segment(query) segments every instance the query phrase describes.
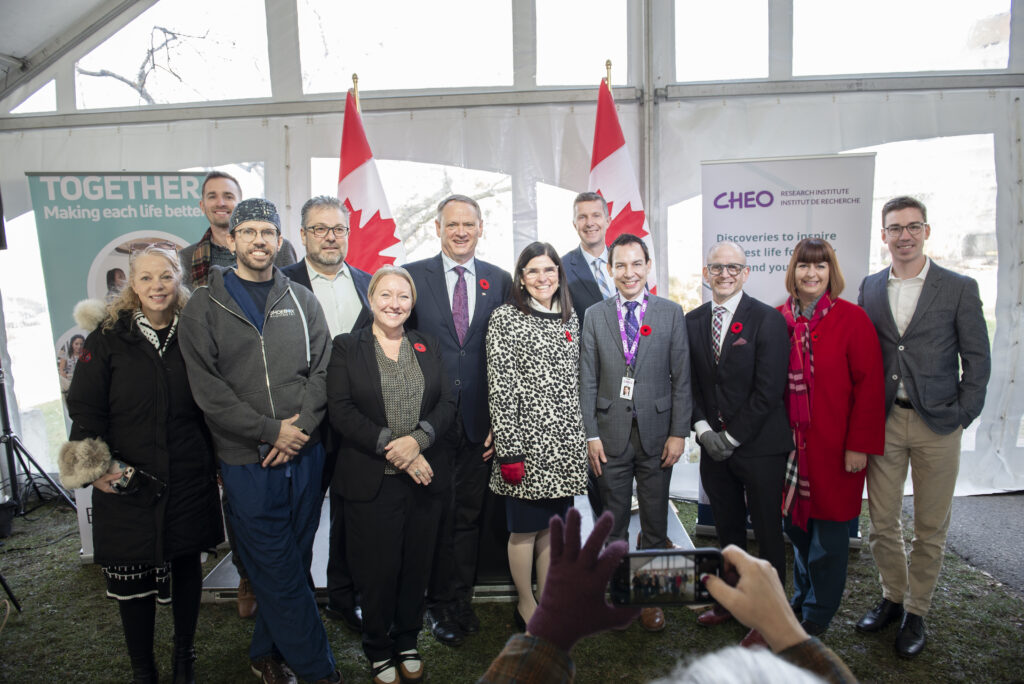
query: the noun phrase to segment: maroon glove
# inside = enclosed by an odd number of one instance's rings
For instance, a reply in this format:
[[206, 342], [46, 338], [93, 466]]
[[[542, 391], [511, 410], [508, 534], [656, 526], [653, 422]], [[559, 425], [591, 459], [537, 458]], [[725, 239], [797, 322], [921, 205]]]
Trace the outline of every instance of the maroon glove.
[[629, 548], [625, 541], [617, 541], [602, 550], [602, 546], [613, 526], [613, 515], [607, 511], [599, 518], [585, 546], [581, 549], [580, 537], [581, 515], [575, 508], [569, 508], [564, 527], [561, 518], [554, 516], [550, 522], [550, 567], [541, 600], [527, 627], [529, 633], [546, 640], [568, 652], [577, 641], [585, 636], [611, 628], [628, 626], [640, 613], [639, 607], [609, 605], [605, 597], [607, 585], [618, 564]]
[[515, 486], [521, 484], [525, 474], [525, 463], [521, 461], [516, 463], [500, 464], [501, 477], [509, 484]]

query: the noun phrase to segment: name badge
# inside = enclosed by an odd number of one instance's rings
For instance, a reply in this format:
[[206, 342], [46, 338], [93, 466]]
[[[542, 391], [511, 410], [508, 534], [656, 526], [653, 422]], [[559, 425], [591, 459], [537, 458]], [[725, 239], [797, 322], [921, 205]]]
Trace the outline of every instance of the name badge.
[[635, 379], [631, 377], [623, 377], [620, 388], [620, 398], [632, 401], [635, 382]]

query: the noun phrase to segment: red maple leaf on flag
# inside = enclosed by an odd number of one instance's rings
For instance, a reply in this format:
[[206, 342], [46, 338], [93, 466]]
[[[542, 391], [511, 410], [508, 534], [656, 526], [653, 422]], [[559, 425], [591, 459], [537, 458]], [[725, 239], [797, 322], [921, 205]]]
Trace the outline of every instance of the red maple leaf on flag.
[[[649, 234], [643, 230], [645, 215], [644, 211], [633, 211], [629, 202], [625, 207], [611, 222], [606, 232], [606, 245], [610, 245], [620, 234], [627, 233], [636, 235], [642, 238]], [[614, 202], [608, 202], [608, 209], [609, 215], [614, 215], [613, 209]]]
[[381, 255], [382, 251], [399, 242], [396, 236], [396, 225], [393, 219], [382, 219], [379, 210], [364, 223], [360, 223], [362, 210], [355, 210], [347, 198], [344, 204], [350, 211], [349, 220], [350, 225], [349, 246], [346, 262], [355, 267], [372, 274], [381, 266], [394, 263], [396, 257]]

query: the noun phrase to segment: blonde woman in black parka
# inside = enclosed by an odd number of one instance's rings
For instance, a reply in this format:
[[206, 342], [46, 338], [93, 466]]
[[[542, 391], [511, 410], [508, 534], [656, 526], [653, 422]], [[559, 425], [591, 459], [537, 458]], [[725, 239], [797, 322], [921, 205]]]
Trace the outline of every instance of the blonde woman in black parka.
[[[153, 651], [155, 603], [173, 603], [174, 631], [173, 681], [177, 684], [193, 683], [194, 641], [202, 584], [200, 553], [217, 545], [223, 538], [211, 442], [201, 413], [193, 401], [177, 337], [178, 313], [188, 300], [178, 259], [172, 251], [151, 245], [132, 257], [128, 287], [109, 305], [100, 326], [87, 337], [68, 395], [68, 409], [73, 422], [70, 438], [73, 445], [94, 437], [107, 444], [114, 460], [109, 472], [93, 481], [93, 533], [95, 561], [102, 566], [107, 585], [107, 595], [118, 603], [135, 683], [157, 682]], [[146, 491], [115, 490], [122, 475], [120, 463], [135, 468], [138, 481], [148, 480]]]

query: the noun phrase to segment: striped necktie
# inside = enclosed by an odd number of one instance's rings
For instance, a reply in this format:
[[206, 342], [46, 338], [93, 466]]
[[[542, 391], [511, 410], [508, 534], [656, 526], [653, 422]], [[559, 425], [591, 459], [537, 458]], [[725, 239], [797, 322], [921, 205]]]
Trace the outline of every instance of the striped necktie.
[[718, 363], [720, 357], [723, 334], [722, 336], [723, 320], [726, 309], [724, 306], [717, 306], [714, 308], [713, 329], [713, 338], [715, 362]]

